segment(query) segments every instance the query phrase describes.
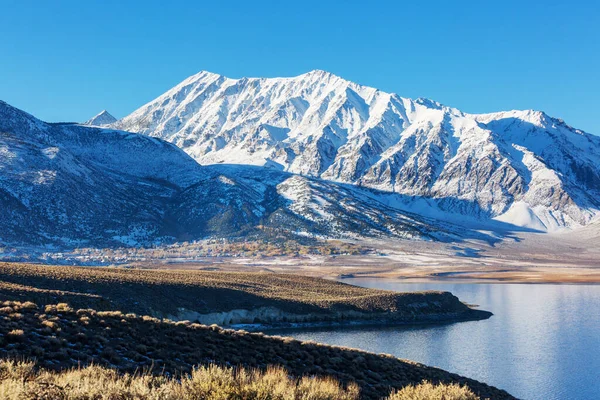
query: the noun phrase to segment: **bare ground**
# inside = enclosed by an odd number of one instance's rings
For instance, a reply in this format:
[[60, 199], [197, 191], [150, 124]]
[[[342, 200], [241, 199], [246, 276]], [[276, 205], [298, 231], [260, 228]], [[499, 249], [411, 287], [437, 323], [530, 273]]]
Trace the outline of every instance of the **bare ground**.
[[362, 240], [356, 243], [378, 250], [372, 254], [327, 256], [317, 255], [297, 257], [229, 258], [225, 257], [205, 258], [201, 262], [170, 264], [160, 262], [145, 264], [145, 268], [168, 268], [231, 271], [261, 271], [275, 273], [289, 273], [326, 278], [355, 277], [372, 277], [402, 279], [417, 281], [487, 282], [524, 283], [548, 283], [595, 284], [600, 283], [600, 236], [596, 231], [589, 232], [584, 229], [576, 232], [548, 234], [522, 233], [501, 236], [496, 242], [468, 241], [449, 243], [441, 243], [407, 240]]

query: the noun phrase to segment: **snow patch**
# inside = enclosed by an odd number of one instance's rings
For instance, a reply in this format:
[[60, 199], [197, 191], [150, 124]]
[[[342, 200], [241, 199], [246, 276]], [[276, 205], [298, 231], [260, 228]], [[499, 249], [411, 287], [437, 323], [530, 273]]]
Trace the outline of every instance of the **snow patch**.
[[547, 227], [540, 219], [527, 203], [521, 201], [513, 203], [507, 212], [494, 218], [495, 220], [509, 223], [518, 226], [530, 228], [541, 231], [548, 231]]

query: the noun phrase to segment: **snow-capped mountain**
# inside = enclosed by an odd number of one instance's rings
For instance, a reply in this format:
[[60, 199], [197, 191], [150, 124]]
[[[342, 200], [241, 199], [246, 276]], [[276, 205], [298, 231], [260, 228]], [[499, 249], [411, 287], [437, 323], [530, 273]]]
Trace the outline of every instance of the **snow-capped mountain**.
[[108, 111], [104, 110], [92, 118], [87, 121], [83, 123], [83, 125], [94, 126], [103, 126], [112, 124], [118, 121], [117, 120], [114, 116], [112, 116]]
[[116, 128], [145, 134], [174, 143], [202, 164], [232, 163], [258, 165], [330, 181], [343, 182], [394, 194], [382, 197], [395, 206], [422, 211], [423, 201], [437, 210], [482, 219], [494, 218], [511, 223], [547, 230], [586, 225], [600, 213], [600, 138], [573, 128], [539, 111], [513, 111], [488, 114], [469, 114], [427, 99], [410, 99], [353, 83], [327, 72], [316, 70], [293, 78], [251, 78], [233, 79], [207, 72], [200, 72], [111, 126]]
[[377, 236], [440, 239], [459, 237], [457, 228], [398, 210], [374, 199], [373, 194], [350, 186], [263, 168], [219, 165], [203, 167], [175, 145], [159, 139], [128, 132], [90, 127], [74, 124], [49, 124], [0, 101], [0, 244], [23, 245], [55, 245], [61, 247], [139, 245], [206, 238], [259, 237], [266, 232], [275, 232], [278, 236], [299, 237], [313, 236], [332, 237]]

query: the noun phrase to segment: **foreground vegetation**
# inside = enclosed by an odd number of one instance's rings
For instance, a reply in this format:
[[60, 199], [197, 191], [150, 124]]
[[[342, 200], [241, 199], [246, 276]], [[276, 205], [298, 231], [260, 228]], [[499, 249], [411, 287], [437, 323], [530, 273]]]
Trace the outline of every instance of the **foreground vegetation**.
[[[56, 373], [36, 369], [35, 364], [31, 362], [0, 361], [0, 397], [7, 400], [37, 399], [68, 400], [72, 399], [119, 400], [133, 399], [142, 400], [195, 400], [199, 399], [216, 400], [236, 399], [255, 400], [359, 400], [361, 391], [354, 383], [344, 387], [334, 379], [313, 377], [291, 378], [286, 370], [275, 367], [262, 371], [255, 369], [224, 367], [213, 365], [199, 367], [190, 374], [177, 379], [163, 375], [159, 376], [143, 373], [133, 375], [129, 374], [120, 374], [114, 370], [93, 366]], [[477, 400], [480, 398], [467, 388], [457, 385], [435, 385], [425, 382], [416, 386], [409, 386], [391, 395], [388, 400]]]
[[432, 317], [451, 319], [468, 319], [487, 318], [491, 314], [470, 309], [449, 293], [445, 292], [402, 293], [358, 287], [322, 279], [285, 274], [259, 273], [215, 272], [187, 270], [152, 270], [112, 268], [51, 266], [11, 263], [0, 263], [0, 298], [9, 300], [32, 301], [39, 304], [68, 303], [75, 308], [91, 308], [99, 310], [115, 310], [175, 319], [190, 319], [182, 310], [203, 314], [245, 309], [253, 310], [268, 307], [292, 314], [310, 314], [317, 320], [336, 320], [341, 312], [363, 313], [366, 318], [381, 315], [386, 318], [412, 321]]
[[263, 334], [223, 329], [217, 326], [208, 326], [187, 322], [176, 322], [117, 311], [98, 311], [91, 309], [73, 309], [69, 304], [39, 305], [32, 302], [4, 301], [0, 308], [0, 360], [35, 360], [40, 368], [57, 372], [92, 364], [113, 369], [123, 374], [145, 372], [148, 380], [150, 375], [177, 377], [192, 373], [197, 365], [244, 366], [248, 372], [254, 369], [266, 371], [273, 366], [284, 368], [291, 377], [309, 376], [324, 379], [335, 379], [344, 393], [352, 394], [354, 385], [360, 389], [360, 399], [379, 399], [389, 395], [392, 390], [427, 381], [437, 384], [458, 384], [466, 386], [480, 397], [495, 399], [513, 399], [508, 393], [473, 380], [435, 368], [385, 355], [377, 355], [357, 350], [297, 341], [291, 338], [270, 337]]
[[359, 389], [355, 384], [345, 388], [333, 379], [304, 377], [300, 379], [291, 378], [283, 368], [270, 368], [264, 372], [254, 369], [223, 367], [212, 365], [199, 367], [190, 374], [178, 379], [161, 375], [157, 376], [145, 373], [122, 375], [113, 370], [96, 366], [70, 370], [59, 373], [44, 371], [36, 371], [34, 363], [5, 361], [0, 363], [0, 395], [2, 399], [11, 400], [32, 399], [99, 399], [121, 400], [129, 399], [146, 400], [246, 399], [299, 400], [355, 400], [359, 398]]

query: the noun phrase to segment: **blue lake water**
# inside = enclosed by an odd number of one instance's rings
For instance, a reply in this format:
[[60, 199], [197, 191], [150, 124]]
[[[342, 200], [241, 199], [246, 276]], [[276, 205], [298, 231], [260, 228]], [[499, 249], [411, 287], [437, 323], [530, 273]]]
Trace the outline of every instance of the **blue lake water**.
[[452, 292], [463, 301], [494, 313], [489, 320], [439, 325], [405, 327], [322, 329], [286, 331], [285, 335], [304, 340], [313, 340], [324, 343], [353, 347], [376, 353], [386, 353], [438, 367], [499, 387], [522, 399], [600, 399], [600, 285], [481, 284], [459, 283], [403, 283], [392, 279], [345, 279], [344, 282], [360, 286], [399, 291], [442, 290]]

